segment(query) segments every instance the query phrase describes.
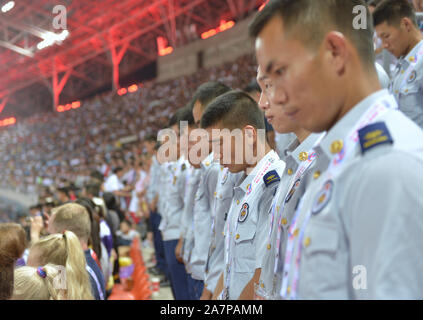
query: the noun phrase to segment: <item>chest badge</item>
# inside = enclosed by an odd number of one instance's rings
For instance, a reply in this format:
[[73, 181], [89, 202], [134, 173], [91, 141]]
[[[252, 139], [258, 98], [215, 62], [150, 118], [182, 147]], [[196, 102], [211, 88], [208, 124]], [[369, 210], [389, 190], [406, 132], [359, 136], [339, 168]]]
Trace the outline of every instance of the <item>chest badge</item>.
[[238, 220], [241, 224], [243, 222], [247, 219], [249, 212], [249, 205], [248, 203], [244, 203], [241, 208]]
[[415, 81], [417, 77], [417, 73], [415, 69], [410, 75], [407, 81], [409, 83], [411, 83]]
[[326, 206], [329, 202], [331, 198], [333, 190], [333, 182], [334, 181], [330, 180], [324, 184], [322, 189], [317, 195], [316, 199], [312, 208], [312, 214], [315, 215], [321, 212]]

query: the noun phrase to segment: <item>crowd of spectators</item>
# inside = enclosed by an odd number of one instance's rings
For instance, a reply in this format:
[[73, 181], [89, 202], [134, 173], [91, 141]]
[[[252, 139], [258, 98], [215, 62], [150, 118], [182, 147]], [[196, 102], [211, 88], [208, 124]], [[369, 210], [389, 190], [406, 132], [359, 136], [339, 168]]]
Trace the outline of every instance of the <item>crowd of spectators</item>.
[[[2, 159], [0, 163], [0, 187], [12, 189], [18, 192], [32, 195], [36, 193], [41, 197], [48, 197], [54, 190], [72, 182], [77, 188], [81, 188], [88, 182], [91, 171], [103, 169], [109, 165], [113, 166], [124, 163], [115, 163], [115, 159], [124, 159], [127, 164], [135, 165], [134, 161], [128, 161], [143, 152], [138, 141], [143, 140], [147, 135], [155, 133], [167, 123], [172, 112], [187, 103], [199, 84], [208, 81], [220, 80], [234, 88], [242, 88], [256, 77], [256, 69], [252, 54], [239, 58], [235, 61], [216, 67], [198, 70], [195, 74], [181, 77], [162, 83], [151, 81], [143, 83], [138, 91], [121, 96], [113, 92], [104, 93], [82, 103], [81, 108], [61, 113], [38, 114], [19, 122], [13, 127], [0, 130], [0, 152]], [[132, 136], [131, 144], [119, 139]]]

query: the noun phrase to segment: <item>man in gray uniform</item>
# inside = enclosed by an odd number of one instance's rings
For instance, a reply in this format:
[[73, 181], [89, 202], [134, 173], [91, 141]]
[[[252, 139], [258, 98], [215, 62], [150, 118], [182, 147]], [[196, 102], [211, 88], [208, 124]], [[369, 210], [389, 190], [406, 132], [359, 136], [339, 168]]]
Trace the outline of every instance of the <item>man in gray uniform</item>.
[[415, 12], [412, 5], [406, 0], [383, 0], [378, 5], [373, 13], [375, 28], [380, 39], [382, 40], [384, 48], [391, 52], [398, 59], [399, 59], [389, 88], [391, 93], [396, 97], [400, 110], [405, 114], [423, 129], [423, 35], [418, 27]]
[[[237, 131], [245, 146], [251, 147], [251, 150], [239, 150], [240, 144], [231, 143], [230, 156], [225, 158], [225, 147], [227, 136], [220, 138], [219, 143], [224, 149], [219, 151], [219, 156], [221, 164], [229, 169], [230, 173], [241, 173], [242, 175], [238, 185], [234, 189], [234, 195], [224, 231], [225, 236], [224, 257], [225, 265], [214, 294], [221, 299], [252, 299], [254, 294], [254, 286], [248, 286], [250, 281], [256, 276], [255, 271], [257, 267], [261, 267], [264, 243], [263, 238], [271, 202], [280, 180], [280, 176], [284, 168], [284, 163], [266, 141], [265, 126], [262, 113], [255, 102], [246, 92], [232, 91], [216, 99], [208, 108], [202, 118], [202, 126], [209, 131], [229, 129], [237, 141]], [[249, 154], [258, 154], [255, 159], [250, 158]], [[251, 137], [254, 144], [249, 140]]]
[[203, 293], [201, 300], [210, 300], [215, 290], [220, 276], [224, 269], [224, 227], [230, 208], [234, 194], [234, 187], [239, 185], [239, 181], [243, 174], [241, 173], [230, 173], [228, 168], [221, 167], [216, 189], [214, 196], [215, 197], [214, 204], [211, 231], [211, 238], [206, 266], [205, 283]]
[[[193, 165], [200, 168], [201, 172], [201, 176], [198, 190], [196, 194], [193, 212], [194, 216], [193, 224], [194, 230], [194, 245], [189, 263], [192, 278], [197, 281], [194, 282], [195, 292], [199, 294], [195, 299], [200, 299], [204, 288], [205, 270], [210, 242], [210, 230], [212, 219], [212, 211], [214, 204], [214, 194], [216, 190], [217, 181], [220, 170], [220, 165], [215, 161], [211, 143], [206, 136], [200, 140], [209, 152], [204, 155], [205, 159], [197, 159], [196, 163], [192, 160]], [[201, 118], [210, 103], [219, 96], [230, 90], [228, 86], [218, 82], [208, 82], [199, 87], [193, 97], [193, 115], [196, 125], [200, 127]]]
[[423, 217], [417, 211], [423, 207], [421, 192], [423, 165], [423, 131], [396, 108], [396, 100], [385, 90], [381, 90], [374, 64], [371, 17], [367, 17], [368, 25], [364, 28], [352, 28], [355, 5], [366, 6], [362, 0], [323, 0], [319, 1], [299, 0], [271, 0], [252, 23], [250, 31], [256, 39], [256, 52], [259, 64], [266, 72], [275, 88], [270, 102], [282, 104], [285, 114], [312, 132], [329, 132], [315, 149], [317, 157], [314, 169], [306, 174], [307, 189], [298, 206], [289, 230], [282, 276], [281, 296], [290, 299], [423, 299], [423, 279], [420, 274], [423, 267], [421, 235], [423, 231]]

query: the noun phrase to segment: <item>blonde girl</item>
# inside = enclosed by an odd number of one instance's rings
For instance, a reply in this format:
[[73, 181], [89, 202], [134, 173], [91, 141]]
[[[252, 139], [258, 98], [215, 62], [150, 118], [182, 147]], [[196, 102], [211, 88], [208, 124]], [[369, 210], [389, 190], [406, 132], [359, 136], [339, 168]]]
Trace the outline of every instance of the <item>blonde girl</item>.
[[69, 300], [89, 300], [93, 299], [89, 277], [86, 268], [86, 259], [79, 240], [73, 232], [66, 231], [62, 234], [52, 234], [41, 239], [31, 246], [28, 258], [28, 266], [36, 268], [50, 264], [56, 265], [64, 267], [66, 275], [66, 298]]

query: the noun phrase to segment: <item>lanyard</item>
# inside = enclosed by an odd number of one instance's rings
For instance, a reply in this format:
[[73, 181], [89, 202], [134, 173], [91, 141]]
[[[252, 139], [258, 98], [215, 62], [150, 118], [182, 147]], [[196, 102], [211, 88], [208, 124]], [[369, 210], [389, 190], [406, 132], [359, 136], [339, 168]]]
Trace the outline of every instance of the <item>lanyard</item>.
[[[215, 248], [216, 244], [216, 222], [217, 216], [219, 213], [217, 211], [218, 198], [216, 198], [214, 202], [214, 214], [212, 219], [211, 232], [211, 242], [209, 248], [208, 256], [206, 266], [206, 272], [208, 272], [209, 266], [210, 258]], [[229, 170], [228, 168], [223, 168], [222, 172], [220, 173], [221, 175], [221, 179], [219, 179], [219, 182], [224, 181], [227, 177]], [[218, 182], [217, 187], [218, 188], [219, 187], [219, 183]]]
[[[274, 275], [276, 276], [279, 258], [280, 250], [280, 246], [282, 230], [282, 219], [284, 210], [287, 202], [286, 200], [292, 188], [294, 188], [295, 184], [299, 184], [301, 179], [304, 174], [310, 167], [316, 158], [316, 154], [313, 149], [308, 152], [310, 155], [306, 161], [303, 161], [297, 169], [295, 174], [288, 188], [286, 194], [279, 191], [277, 196], [274, 200], [271, 207], [271, 214], [269, 231], [268, 236], [268, 245], [270, 245], [272, 241], [271, 239], [273, 228], [273, 224], [276, 215], [277, 218], [277, 225], [276, 244], [274, 248], [275, 254]], [[323, 132], [315, 143], [313, 147], [318, 145], [325, 135]], [[275, 289], [275, 283], [273, 283], [273, 288], [272, 293]]]
[[97, 277], [95, 273], [89, 265], [87, 263], [86, 268], [86, 269], [94, 280], [96, 284], [98, 292], [100, 296], [100, 300], [104, 300], [105, 299], [104, 296], [101, 286]]
[[[281, 295], [285, 299], [289, 298], [293, 299], [297, 298], [300, 265], [304, 234], [306, 227], [312, 214], [312, 207], [307, 211], [300, 227], [299, 224], [299, 217], [303, 203], [304, 195], [296, 211], [292, 224], [289, 229], [288, 236], [282, 282]], [[393, 109], [395, 105], [393, 97], [389, 95], [378, 99], [362, 116], [356, 123], [351, 131], [346, 137], [343, 150], [332, 159], [327, 170], [328, 179], [324, 181], [319, 190], [323, 188], [327, 181], [339, 174], [347, 159], [353, 155], [353, 151], [357, 144], [359, 139], [358, 135], [358, 131], [362, 128], [374, 122], [378, 118], [385, 114], [389, 109]], [[292, 288], [288, 287], [290, 269], [292, 265], [294, 266], [292, 284]], [[294, 242], [298, 235], [298, 248], [295, 258], [294, 255]], [[293, 257], [295, 259], [293, 265]]]
[[[272, 150], [265, 158], [261, 166], [252, 180], [249, 190], [242, 200], [242, 205], [247, 203], [255, 195], [254, 191], [258, 189], [258, 185], [259, 186], [263, 180], [262, 179], [273, 163], [274, 163], [279, 159], [277, 154]], [[230, 244], [232, 239], [230, 235], [230, 225], [233, 223], [230, 221], [236, 217], [232, 217], [233, 211], [231, 207], [231, 218], [228, 217], [227, 230], [225, 238], [225, 260], [227, 264], [226, 267], [226, 274], [225, 285], [222, 298], [225, 300], [229, 299], [229, 293], [230, 279], [232, 260], [233, 259], [232, 252]], [[236, 220], [234, 227], [234, 235], [238, 229], [239, 219]]]

